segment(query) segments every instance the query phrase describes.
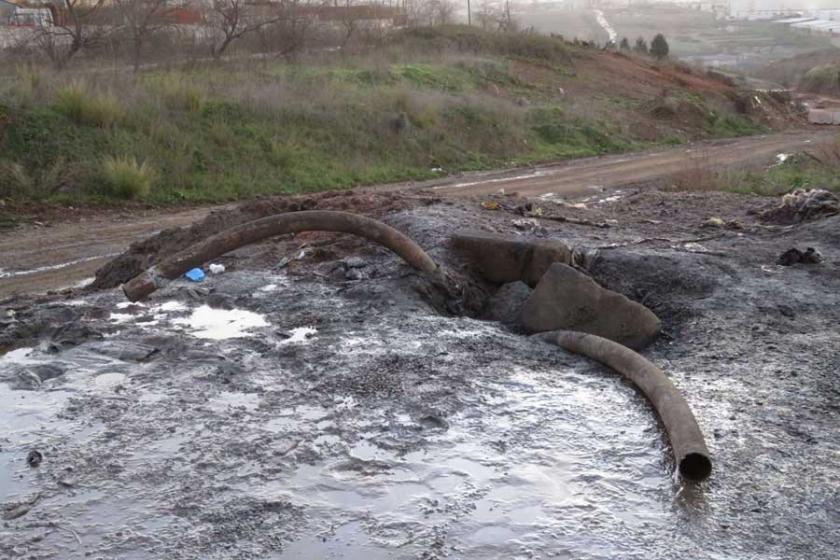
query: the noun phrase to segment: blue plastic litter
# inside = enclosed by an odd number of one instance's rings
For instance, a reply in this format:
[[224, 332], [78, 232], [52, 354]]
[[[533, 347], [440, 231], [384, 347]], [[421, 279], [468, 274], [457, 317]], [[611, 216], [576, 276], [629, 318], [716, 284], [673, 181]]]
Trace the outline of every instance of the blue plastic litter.
[[194, 282], [199, 282], [204, 281], [205, 275], [204, 271], [200, 268], [194, 268], [183, 274], [187, 279]]

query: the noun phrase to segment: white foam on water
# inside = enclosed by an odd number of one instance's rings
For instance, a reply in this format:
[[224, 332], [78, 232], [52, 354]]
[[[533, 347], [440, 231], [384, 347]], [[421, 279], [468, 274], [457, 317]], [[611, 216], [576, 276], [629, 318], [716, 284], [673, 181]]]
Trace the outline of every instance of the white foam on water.
[[33, 364], [38, 362], [29, 357], [33, 352], [35, 348], [28, 347], [26, 348], [19, 348], [8, 352], [0, 357], [0, 365], [23, 364]]
[[165, 302], [154, 309], [156, 311], [166, 312], [170, 312], [185, 311], [189, 309], [188, 306], [181, 302], [172, 300]]
[[172, 323], [188, 327], [192, 336], [214, 340], [219, 340], [252, 336], [249, 332], [253, 329], [268, 326], [269, 324], [262, 315], [250, 311], [238, 309], [227, 310], [212, 308], [206, 304], [194, 309], [190, 316], [176, 319]]
[[319, 331], [313, 327], [299, 327], [291, 330], [289, 338], [287, 338], [279, 342], [280, 345], [306, 343], [310, 341], [311, 337]]

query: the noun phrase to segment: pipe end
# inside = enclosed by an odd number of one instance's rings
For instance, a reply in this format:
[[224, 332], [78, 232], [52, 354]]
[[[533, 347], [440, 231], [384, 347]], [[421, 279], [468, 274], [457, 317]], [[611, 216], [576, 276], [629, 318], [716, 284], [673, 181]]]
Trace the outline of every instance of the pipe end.
[[122, 290], [128, 299], [133, 302], [143, 299], [158, 289], [157, 276], [152, 268], [143, 272], [130, 280], [122, 286]]
[[710, 458], [706, 454], [694, 452], [686, 455], [679, 461], [678, 469], [681, 475], [686, 479], [698, 482], [704, 480], [710, 476], [712, 470], [712, 466]]

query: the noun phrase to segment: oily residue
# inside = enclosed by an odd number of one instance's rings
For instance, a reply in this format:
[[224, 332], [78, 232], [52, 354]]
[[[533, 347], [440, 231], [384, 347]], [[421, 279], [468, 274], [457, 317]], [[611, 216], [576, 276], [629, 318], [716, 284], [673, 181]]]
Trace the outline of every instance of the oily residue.
[[[1, 309], [19, 349], [0, 358], [0, 422], [10, 430], [0, 433], [0, 557], [44, 559], [273, 558], [411, 559], [556, 558], [735, 558], [747, 560], [833, 558], [838, 547], [837, 436], [840, 300], [837, 217], [810, 223], [784, 234], [751, 227], [745, 208], [767, 203], [731, 197], [628, 193], [620, 200], [600, 200], [593, 209], [556, 207], [551, 211], [583, 213], [594, 220], [623, 219], [619, 227], [602, 228], [559, 222], [545, 225], [545, 235], [568, 238], [575, 248], [592, 249], [591, 273], [602, 283], [649, 305], [664, 319], [666, 335], [645, 352], [683, 391], [703, 430], [715, 462], [714, 476], [698, 487], [675, 478], [668, 446], [648, 404], [630, 387], [604, 368], [489, 322], [440, 315], [415, 291], [417, 278], [391, 254], [360, 250], [364, 273], [353, 278], [328, 258], [330, 240], [293, 265], [281, 260], [302, 250], [298, 242], [262, 247], [257, 266], [242, 260], [198, 286], [175, 281], [142, 304], [125, 303], [118, 290], [86, 293], [71, 299]], [[470, 225], [515, 232], [504, 211], [485, 212], [476, 207], [439, 204], [389, 214], [389, 221], [428, 247], [437, 261], [460, 273], [445, 245], [452, 228]], [[819, 246], [826, 259], [822, 266], [777, 267], [780, 245]], [[709, 215], [742, 221], [744, 229], [730, 233], [701, 227]], [[27, 466], [27, 455], [35, 449], [44, 457], [38, 468]]]

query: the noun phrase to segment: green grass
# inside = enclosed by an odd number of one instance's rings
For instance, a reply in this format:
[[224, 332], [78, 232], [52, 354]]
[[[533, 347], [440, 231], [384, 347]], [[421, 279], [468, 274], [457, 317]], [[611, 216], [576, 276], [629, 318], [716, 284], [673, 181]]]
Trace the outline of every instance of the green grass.
[[764, 171], [756, 172], [747, 172], [729, 179], [729, 189], [735, 192], [750, 193], [768, 196], [776, 196], [800, 188], [806, 189], [819, 188], [836, 192], [840, 192], [840, 162], [828, 163], [821, 163], [803, 155], [792, 156], [782, 164], [773, 166]]
[[[557, 39], [530, 34], [494, 34], [467, 27], [409, 30], [392, 38], [392, 45], [378, 57], [334, 57], [305, 64], [273, 62], [219, 64], [138, 74], [87, 74], [74, 80], [29, 70], [0, 88], [0, 198], [82, 203], [139, 198], [157, 204], [225, 201], [272, 193], [288, 193], [439, 176], [438, 167], [448, 173], [632, 150], [653, 144], [633, 138], [616, 114], [630, 115], [638, 104], [602, 96], [567, 97], [557, 91], [575, 80], [574, 48]], [[719, 111], [707, 127], [695, 131], [700, 137], [748, 134], [757, 130], [747, 118]], [[680, 142], [690, 137], [683, 125], [662, 124], [662, 143]]]
[[156, 181], [156, 171], [146, 162], [138, 163], [137, 158], [127, 156], [119, 157], [108, 156], [102, 160], [101, 169], [102, 186], [106, 195], [121, 199], [129, 200], [146, 198], [150, 195], [153, 186]]
[[120, 117], [121, 109], [116, 99], [109, 95], [94, 92], [79, 84], [70, 84], [56, 91], [55, 109], [79, 125], [95, 126], [103, 128], [109, 127]]
[[801, 80], [799, 86], [802, 90], [811, 92], [837, 95], [840, 91], [840, 67], [835, 64], [826, 64], [817, 66], [807, 71]]

